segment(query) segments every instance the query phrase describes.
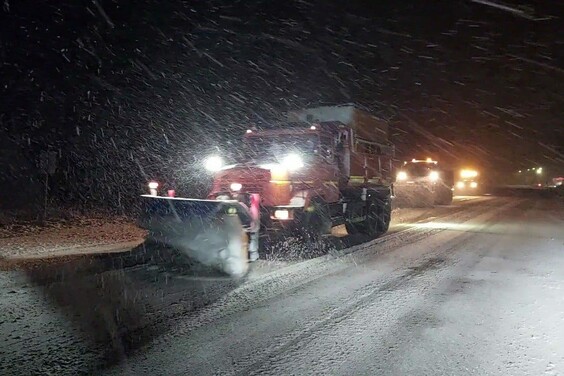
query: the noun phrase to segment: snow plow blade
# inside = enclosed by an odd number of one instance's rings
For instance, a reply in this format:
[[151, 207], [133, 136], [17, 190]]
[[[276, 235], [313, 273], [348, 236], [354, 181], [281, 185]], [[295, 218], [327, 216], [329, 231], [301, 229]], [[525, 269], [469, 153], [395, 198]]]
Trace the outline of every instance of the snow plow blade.
[[140, 227], [148, 230], [148, 239], [168, 245], [182, 252], [192, 259], [205, 265], [219, 270], [233, 277], [242, 277], [248, 272], [249, 252], [249, 245], [247, 232], [252, 231], [256, 225], [247, 206], [237, 201], [223, 201], [174, 198], [147, 195], [142, 197], [143, 207], [139, 223]]

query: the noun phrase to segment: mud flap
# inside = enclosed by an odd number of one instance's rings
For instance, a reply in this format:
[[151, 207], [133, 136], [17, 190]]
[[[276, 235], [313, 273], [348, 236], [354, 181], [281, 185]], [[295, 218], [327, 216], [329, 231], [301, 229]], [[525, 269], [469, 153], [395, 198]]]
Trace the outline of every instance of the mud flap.
[[248, 210], [243, 204], [236, 202], [227, 202], [207, 200], [169, 199], [162, 197], [148, 197], [140, 222], [140, 226], [148, 230], [150, 239], [170, 246], [180, 251], [192, 259], [202, 264], [219, 270], [233, 277], [242, 277], [248, 272], [249, 246], [246, 228], [253, 225]]

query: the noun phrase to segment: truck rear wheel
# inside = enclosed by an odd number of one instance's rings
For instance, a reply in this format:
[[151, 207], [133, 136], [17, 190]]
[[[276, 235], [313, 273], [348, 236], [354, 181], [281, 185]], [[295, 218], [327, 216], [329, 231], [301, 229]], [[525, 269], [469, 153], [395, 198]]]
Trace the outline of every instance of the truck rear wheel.
[[390, 200], [376, 200], [371, 202], [368, 206], [366, 219], [359, 223], [349, 223], [351, 222], [344, 223], [349, 234], [361, 233], [372, 237], [376, 237], [385, 233], [389, 228], [391, 217], [391, 205]]

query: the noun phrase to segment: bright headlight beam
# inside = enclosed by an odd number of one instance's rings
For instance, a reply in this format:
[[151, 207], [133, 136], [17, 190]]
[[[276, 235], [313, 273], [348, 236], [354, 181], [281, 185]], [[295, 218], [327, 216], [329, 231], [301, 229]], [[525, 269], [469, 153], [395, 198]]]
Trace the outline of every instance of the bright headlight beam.
[[206, 159], [204, 164], [206, 169], [209, 171], [214, 172], [219, 171], [223, 166], [223, 160], [218, 156], [211, 156]]
[[231, 182], [230, 187], [231, 190], [236, 192], [241, 190], [242, 188], [242, 184], [240, 183], [232, 183]]
[[460, 174], [461, 178], [472, 178], [477, 177], [478, 173], [476, 170], [463, 169], [465, 170], [461, 170]]
[[290, 171], [294, 171], [299, 169], [303, 167], [304, 165], [303, 161], [300, 155], [293, 153], [288, 155], [283, 159], [282, 164], [286, 169]]
[[407, 180], [407, 173], [404, 171], [399, 171], [397, 175], [397, 180], [400, 181]]
[[437, 171], [431, 171], [429, 174], [429, 179], [432, 181], [436, 181], [438, 180], [440, 176], [439, 177], [439, 172]]

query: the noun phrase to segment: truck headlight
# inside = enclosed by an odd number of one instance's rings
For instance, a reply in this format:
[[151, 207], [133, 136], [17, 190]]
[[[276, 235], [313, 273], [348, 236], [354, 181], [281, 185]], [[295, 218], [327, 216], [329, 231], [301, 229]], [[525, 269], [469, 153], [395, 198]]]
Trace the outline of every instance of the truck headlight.
[[220, 170], [223, 166], [223, 160], [218, 156], [211, 156], [206, 159], [204, 165], [207, 170], [212, 172], [216, 172]]
[[396, 178], [397, 178], [398, 181], [402, 181], [407, 180], [407, 173], [404, 171], [399, 171]]
[[299, 169], [303, 167], [304, 165], [303, 160], [300, 155], [293, 153], [288, 155], [282, 160], [282, 163], [283, 167], [290, 171], [294, 171]]
[[231, 183], [230, 185], [230, 189], [233, 191], [237, 192], [241, 190], [242, 188], [242, 184], [240, 183]]
[[439, 172], [437, 171], [431, 171], [429, 174], [429, 179], [434, 182], [438, 180], [439, 180]]
[[463, 181], [459, 181], [458, 183], [457, 181], [456, 187], [459, 189], [464, 189], [465, 187], [465, 183]]
[[477, 182], [471, 182], [470, 185], [471, 188], [477, 188], [478, 184]]

